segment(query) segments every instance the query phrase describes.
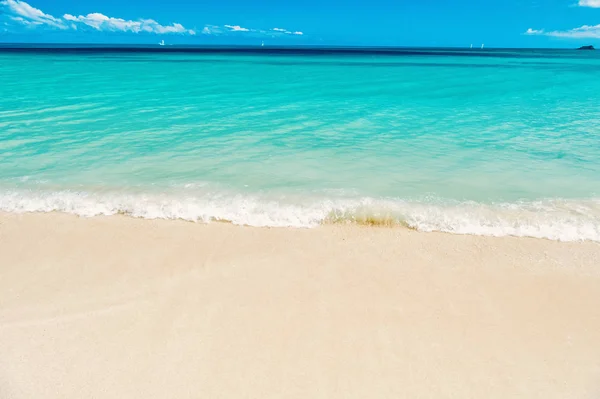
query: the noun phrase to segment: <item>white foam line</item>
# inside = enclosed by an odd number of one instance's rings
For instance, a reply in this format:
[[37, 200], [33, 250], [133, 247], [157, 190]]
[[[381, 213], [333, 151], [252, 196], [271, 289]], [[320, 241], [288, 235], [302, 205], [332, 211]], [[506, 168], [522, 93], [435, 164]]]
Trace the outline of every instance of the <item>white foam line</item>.
[[46, 192], [24, 190], [20, 191], [0, 191], [0, 210], [8, 212], [46, 212], [59, 211], [87, 217], [123, 213], [136, 217], [151, 219], [179, 219], [201, 222], [224, 220], [240, 225], [264, 227], [287, 227], [310, 228], [332, 220], [349, 222], [367, 219], [393, 220], [410, 226], [422, 231], [438, 231], [459, 234], [494, 236], [519, 236], [541, 238], [561, 241], [600, 240], [600, 199], [579, 200], [551, 200], [500, 204], [423, 202], [410, 202], [401, 200], [364, 198], [347, 199], [339, 198], [304, 199], [291, 202], [263, 196], [240, 195], [219, 193], [206, 193], [198, 196], [155, 194], [105, 194], [68, 191]]

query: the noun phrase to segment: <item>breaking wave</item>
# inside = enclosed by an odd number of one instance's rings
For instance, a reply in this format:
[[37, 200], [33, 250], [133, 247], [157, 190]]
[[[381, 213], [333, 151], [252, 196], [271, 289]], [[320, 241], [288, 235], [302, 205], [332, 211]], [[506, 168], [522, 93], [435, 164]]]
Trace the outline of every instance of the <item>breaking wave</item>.
[[600, 199], [572, 200], [553, 199], [510, 203], [483, 203], [434, 200], [410, 201], [399, 199], [352, 198], [307, 198], [271, 197], [258, 195], [213, 193], [191, 196], [156, 194], [97, 193], [68, 191], [49, 192], [29, 190], [0, 192], [0, 210], [7, 212], [64, 212], [85, 217], [120, 214], [149, 219], [179, 219], [198, 222], [226, 221], [234, 224], [263, 227], [286, 227], [309, 228], [324, 224], [355, 224], [375, 226], [402, 226], [426, 232], [436, 231], [449, 233], [492, 236], [515, 236], [532, 237], [563, 241], [578, 241], [583, 240], [600, 241]]

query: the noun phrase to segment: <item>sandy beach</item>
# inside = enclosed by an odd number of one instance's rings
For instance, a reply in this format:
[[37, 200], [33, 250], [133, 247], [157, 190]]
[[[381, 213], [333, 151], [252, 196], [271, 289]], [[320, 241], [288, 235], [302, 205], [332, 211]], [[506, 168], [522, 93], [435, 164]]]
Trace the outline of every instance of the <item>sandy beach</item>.
[[592, 242], [568, 243], [522, 238], [495, 238], [417, 232], [406, 229], [347, 226], [326, 226], [314, 229], [256, 228], [122, 217], [81, 218], [62, 214], [0, 214], [0, 398], [509, 398], [600, 398], [600, 244]]

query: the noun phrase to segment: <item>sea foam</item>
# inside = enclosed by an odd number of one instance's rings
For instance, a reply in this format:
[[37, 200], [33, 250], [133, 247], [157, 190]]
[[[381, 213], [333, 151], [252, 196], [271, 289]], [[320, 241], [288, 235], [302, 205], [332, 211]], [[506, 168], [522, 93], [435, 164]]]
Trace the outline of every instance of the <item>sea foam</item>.
[[85, 217], [120, 214], [149, 219], [178, 219], [197, 222], [225, 221], [238, 225], [265, 227], [283, 227], [310, 228], [325, 224], [353, 224], [409, 227], [416, 230], [428, 232], [435, 231], [469, 235], [534, 237], [562, 241], [600, 240], [600, 199], [572, 200], [561, 200], [555, 199], [506, 203], [484, 203], [435, 200], [411, 201], [387, 198], [308, 198], [270, 197], [265, 195], [206, 193], [202, 195], [100, 193], [67, 191], [50, 192], [26, 190], [0, 192], [0, 210], [7, 212], [47, 212], [58, 211]]

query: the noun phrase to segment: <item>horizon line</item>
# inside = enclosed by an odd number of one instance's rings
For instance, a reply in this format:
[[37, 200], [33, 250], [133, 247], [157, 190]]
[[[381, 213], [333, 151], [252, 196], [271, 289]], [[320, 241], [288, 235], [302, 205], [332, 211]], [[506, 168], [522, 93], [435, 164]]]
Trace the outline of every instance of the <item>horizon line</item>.
[[289, 44], [278, 45], [244, 44], [167, 44], [163, 46], [158, 43], [104, 43], [70, 42], [0, 42], [0, 48], [7, 46], [28, 46], [22, 48], [34, 48], [33, 46], [45, 47], [52, 46], [58, 50], [63, 46], [69, 48], [76, 47], [81, 49], [90, 48], [102, 48], [106, 49], [117, 48], [121, 49], [126, 48], [137, 49], [135, 48], [154, 49], [167, 52], [171, 48], [220, 49], [261, 49], [265, 50], [272, 49], [327, 49], [331, 50], [340, 49], [435, 49], [462, 50], [470, 50], [474, 52], [484, 52], [487, 50], [576, 50], [581, 47], [499, 47], [487, 46], [484, 48], [465, 46], [426, 46], [398, 45], [353, 45], [345, 44], [341, 45], [319, 44]]

